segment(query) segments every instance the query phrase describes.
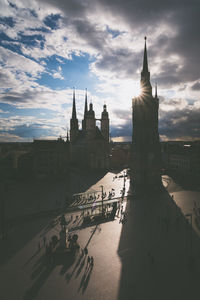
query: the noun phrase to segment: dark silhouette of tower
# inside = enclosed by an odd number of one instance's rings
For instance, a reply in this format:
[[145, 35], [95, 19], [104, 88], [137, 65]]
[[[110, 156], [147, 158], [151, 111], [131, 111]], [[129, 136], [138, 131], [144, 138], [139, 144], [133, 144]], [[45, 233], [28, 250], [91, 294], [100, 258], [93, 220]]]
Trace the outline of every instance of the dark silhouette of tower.
[[76, 114], [76, 110], [75, 93], [75, 89], [73, 89], [73, 101], [72, 114], [72, 118], [70, 120], [70, 141], [73, 143], [76, 139], [78, 135], [78, 120]]
[[85, 104], [84, 113], [84, 117], [82, 121], [82, 130], [86, 130], [86, 120], [88, 111], [87, 96], [87, 90], [86, 88], [85, 99]]
[[103, 111], [101, 115], [101, 132], [106, 141], [109, 142], [109, 118], [106, 105], [104, 103], [103, 110]]
[[160, 164], [161, 158], [158, 128], [158, 116], [159, 100], [157, 96], [157, 85], [156, 90], [155, 97], [152, 96], [152, 87], [150, 81], [150, 73], [148, 69], [148, 65], [146, 41], [146, 36], [145, 39], [144, 53], [143, 64], [143, 68], [141, 74], [141, 95], [132, 99], [132, 106], [133, 110], [132, 115], [133, 128], [132, 139], [131, 164], [131, 189], [133, 193], [140, 193], [154, 191], [161, 187], [161, 177], [160, 173], [161, 163]]
[[89, 140], [93, 139], [95, 135], [96, 131], [95, 132], [96, 128], [96, 124], [95, 113], [93, 109], [93, 105], [91, 102], [89, 105], [89, 109], [87, 113], [86, 122], [86, 135]]

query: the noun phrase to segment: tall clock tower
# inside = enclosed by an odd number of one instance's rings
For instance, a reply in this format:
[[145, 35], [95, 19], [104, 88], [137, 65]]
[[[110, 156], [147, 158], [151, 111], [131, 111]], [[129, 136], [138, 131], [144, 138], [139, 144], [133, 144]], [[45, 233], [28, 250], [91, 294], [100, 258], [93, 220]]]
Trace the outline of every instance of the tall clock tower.
[[146, 42], [146, 36], [145, 41], [143, 63], [143, 68], [141, 74], [141, 95], [132, 99], [132, 120], [133, 128], [132, 139], [131, 162], [131, 190], [133, 193], [143, 193], [158, 190], [162, 186], [161, 181], [161, 176], [160, 172], [161, 166], [161, 155], [159, 138], [158, 127], [158, 118], [159, 100], [157, 96], [157, 86], [156, 89], [155, 96], [152, 95], [152, 87], [150, 81], [150, 73], [148, 67], [147, 51]]

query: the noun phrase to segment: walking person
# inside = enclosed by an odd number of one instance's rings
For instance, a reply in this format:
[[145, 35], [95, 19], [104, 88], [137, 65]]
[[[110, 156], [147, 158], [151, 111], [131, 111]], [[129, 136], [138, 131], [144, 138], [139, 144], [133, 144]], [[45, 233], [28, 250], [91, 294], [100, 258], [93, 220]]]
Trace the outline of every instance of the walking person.
[[121, 217], [123, 213], [123, 205], [121, 205]]
[[91, 266], [92, 268], [94, 264], [94, 260], [93, 256], [91, 256], [90, 261]]
[[91, 259], [89, 255], [87, 259], [87, 264], [86, 269], [88, 265], [89, 268], [90, 264]]

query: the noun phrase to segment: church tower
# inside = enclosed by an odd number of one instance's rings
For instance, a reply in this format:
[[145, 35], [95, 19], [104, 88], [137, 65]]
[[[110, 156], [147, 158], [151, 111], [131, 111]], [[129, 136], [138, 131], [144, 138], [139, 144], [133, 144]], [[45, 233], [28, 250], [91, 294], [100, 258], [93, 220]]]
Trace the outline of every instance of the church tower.
[[96, 122], [95, 115], [93, 108], [93, 104], [91, 102], [89, 105], [89, 109], [87, 113], [86, 122], [86, 134], [88, 139], [93, 139], [95, 135], [96, 126]]
[[109, 142], [109, 118], [106, 105], [104, 103], [103, 110], [103, 111], [101, 115], [101, 132], [106, 141]]
[[140, 193], [149, 192], [157, 190], [161, 187], [161, 176], [160, 172], [161, 164], [161, 158], [159, 138], [158, 127], [158, 116], [159, 100], [157, 96], [157, 86], [156, 89], [156, 94], [153, 98], [152, 91], [152, 87], [150, 81], [150, 73], [148, 67], [147, 51], [146, 42], [146, 36], [145, 41], [143, 63], [143, 68], [141, 74], [141, 95], [132, 99], [132, 110], [133, 108], [132, 117], [133, 127], [132, 140], [131, 163], [131, 189], [133, 193]]
[[76, 110], [75, 93], [75, 89], [73, 89], [73, 101], [72, 114], [72, 118], [70, 120], [70, 140], [72, 144], [76, 139], [78, 135], [78, 120], [76, 114]]
[[88, 111], [87, 96], [87, 90], [86, 88], [85, 99], [85, 104], [84, 115], [84, 119], [82, 121], [82, 130], [84, 130], [85, 132], [86, 128], [86, 120]]

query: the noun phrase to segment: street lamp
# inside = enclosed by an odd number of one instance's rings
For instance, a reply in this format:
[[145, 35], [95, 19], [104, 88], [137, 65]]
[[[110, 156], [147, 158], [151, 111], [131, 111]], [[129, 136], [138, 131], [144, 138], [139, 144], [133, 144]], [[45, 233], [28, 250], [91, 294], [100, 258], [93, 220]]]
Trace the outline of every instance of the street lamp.
[[123, 185], [123, 190], [125, 193], [125, 188], [126, 176], [127, 176], [125, 170], [123, 173], [124, 182]]
[[102, 217], [103, 215], [103, 198], [104, 200], [103, 193], [103, 185], [99, 186], [101, 187], [101, 193], [102, 207]]

